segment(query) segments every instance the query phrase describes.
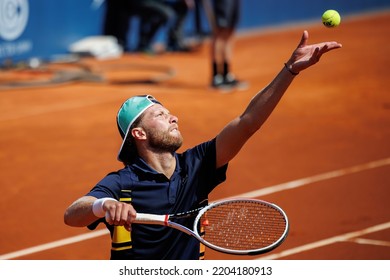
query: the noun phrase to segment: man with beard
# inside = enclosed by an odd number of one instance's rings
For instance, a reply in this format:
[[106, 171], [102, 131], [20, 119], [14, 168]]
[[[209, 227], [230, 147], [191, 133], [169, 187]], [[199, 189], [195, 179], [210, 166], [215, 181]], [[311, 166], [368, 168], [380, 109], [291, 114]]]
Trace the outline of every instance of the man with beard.
[[109, 174], [98, 183], [92, 190], [69, 206], [64, 215], [64, 221], [68, 226], [95, 228], [101, 222], [105, 223], [111, 234], [112, 242], [111, 259], [203, 259], [204, 248], [195, 238], [172, 228], [153, 225], [132, 224], [137, 212], [156, 214], [179, 213], [206, 205], [209, 193], [226, 179], [226, 172], [229, 161], [234, 158], [249, 138], [262, 126], [299, 72], [317, 63], [324, 53], [342, 46], [336, 42], [326, 42], [308, 45], [308, 32], [304, 30], [300, 43], [284, 66], [271, 83], [254, 96], [243, 113], [226, 125], [216, 137], [180, 153], [175, 152], [181, 147], [183, 140], [178, 127], [178, 118], [170, 113], [162, 104], [150, 95], [136, 96], [124, 102], [117, 115], [117, 125], [123, 141], [117, 158], [126, 165], [123, 169]]

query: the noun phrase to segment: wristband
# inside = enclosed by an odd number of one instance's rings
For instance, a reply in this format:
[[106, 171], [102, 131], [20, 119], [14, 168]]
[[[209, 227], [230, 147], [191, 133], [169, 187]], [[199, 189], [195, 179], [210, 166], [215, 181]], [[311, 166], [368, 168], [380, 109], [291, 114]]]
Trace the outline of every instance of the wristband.
[[298, 75], [300, 73], [298, 72], [299, 73], [294, 72], [290, 69], [288, 68], [287, 63], [284, 63], [286, 69], [294, 76]]
[[117, 201], [116, 199], [109, 197], [103, 197], [105, 198], [96, 199], [93, 203], [92, 207], [92, 211], [95, 216], [100, 218], [104, 217], [106, 212], [103, 208], [103, 206], [104, 202], [108, 200], [112, 200]]

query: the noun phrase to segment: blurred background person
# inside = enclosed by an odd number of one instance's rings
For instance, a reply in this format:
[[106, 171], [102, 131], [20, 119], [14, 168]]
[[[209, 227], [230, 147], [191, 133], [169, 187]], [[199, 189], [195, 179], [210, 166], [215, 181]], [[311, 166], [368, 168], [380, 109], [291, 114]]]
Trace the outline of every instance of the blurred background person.
[[[165, 25], [166, 31], [166, 44], [165, 49], [170, 52], [188, 52], [192, 50], [185, 42], [184, 29], [185, 22], [190, 10], [194, 8], [194, 0], [156, 0], [160, 2], [158, 6], [160, 14], [163, 14], [166, 19]], [[154, 19], [150, 17], [150, 15], [146, 14], [141, 17], [140, 27], [140, 38], [147, 38], [151, 36], [150, 33], [154, 31], [155, 28], [159, 29], [158, 28], [159, 23], [157, 22], [158, 18]], [[150, 41], [148, 46], [143, 46], [142, 44], [140, 51], [145, 51], [142, 49], [150, 49]]]
[[174, 18], [175, 14], [171, 8], [160, 0], [106, 0], [106, 10], [103, 31], [104, 35], [110, 35], [117, 38], [119, 44], [123, 47], [124, 51], [130, 51], [130, 49], [127, 36], [130, 29], [130, 16], [138, 16], [140, 19], [140, 24], [145, 25], [140, 30], [138, 43], [135, 51], [147, 52], [152, 51], [152, 44], [157, 31]]
[[175, 13], [175, 17], [172, 24], [169, 28], [168, 32], [167, 45], [167, 50], [175, 52], [175, 51], [184, 52], [192, 51], [192, 48], [185, 42], [184, 29], [185, 21], [190, 11], [194, 9], [195, 5], [194, 0], [164, 0], [165, 3], [173, 9]]
[[235, 89], [233, 88], [243, 89], [247, 88], [248, 84], [242, 81], [239, 81], [231, 71], [233, 36], [239, 20], [240, 10], [240, 0], [203, 0], [203, 4], [212, 29], [211, 44], [211, 64], [212, 72], [211, 87], [217, 89]]
[[170, 30], [176, 16], [174, 9], [168, 5], [162, 0], [134, 0], [147, 3], [143, 4], [147, 7], [140, 16], [139, 27], [139, 40], [138, 45], [136, 49], [137, 52], [155, 53], [153, 46], [155, 36], [159, 30], [163, 28]]

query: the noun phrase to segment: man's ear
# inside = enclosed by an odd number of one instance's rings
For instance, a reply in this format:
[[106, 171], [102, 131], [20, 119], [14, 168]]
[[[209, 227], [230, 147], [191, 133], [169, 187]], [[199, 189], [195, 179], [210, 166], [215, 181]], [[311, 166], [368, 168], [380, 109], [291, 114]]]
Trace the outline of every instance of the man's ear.
[[140, 127], [136, 127], [131, 130], [131, 133], [134, 139], [146, 139], [146, 134], [144, 130]]

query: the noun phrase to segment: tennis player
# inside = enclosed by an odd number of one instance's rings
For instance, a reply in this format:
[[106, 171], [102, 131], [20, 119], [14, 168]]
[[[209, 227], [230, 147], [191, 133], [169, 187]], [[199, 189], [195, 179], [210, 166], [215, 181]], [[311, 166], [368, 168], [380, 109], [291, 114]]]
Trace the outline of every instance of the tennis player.
[[325, 42], [308, 45], [308, 32], [304, 31], [298, 46], [277, 75], [268, 85], [254, 96], [243, 113], [227, 124], [215, 138], [191, 148], [180, 154], [176, 152], [181, 146], [183, 141], [178, 124], [178, 118], [170, 113], [166, 107], [150, 95], [136, 96], [124, 101], [117, 114], [117, 125], [123, 141], [117, 158], [125, 164], [123, 169], [110, 173], [99, 182], [84, 196], [78, 199], [67, 208], [64, 215], [64, 221], [68, 226], [95, 228], [101, 222], [105, 223], [111, 234], [112, 242], [111, 259], [203, 259], [204, 248], [196, 239], [177, 230], [164, 226], [132, 224], [137, 212], [160, 214], [184, 212], [207, 204], [208, 194], [218, 185], [226, 179], [226, 172], [229, 161], [234, 158], [246, 142], [265, 122], [294, 79], [302, 71], [318, 62], [324, 53], [342, 47], [338, 42]]

